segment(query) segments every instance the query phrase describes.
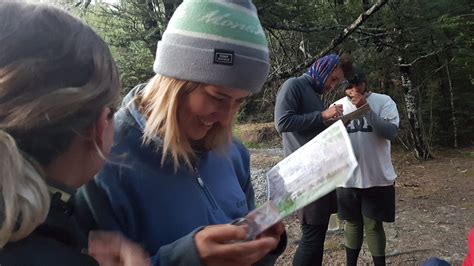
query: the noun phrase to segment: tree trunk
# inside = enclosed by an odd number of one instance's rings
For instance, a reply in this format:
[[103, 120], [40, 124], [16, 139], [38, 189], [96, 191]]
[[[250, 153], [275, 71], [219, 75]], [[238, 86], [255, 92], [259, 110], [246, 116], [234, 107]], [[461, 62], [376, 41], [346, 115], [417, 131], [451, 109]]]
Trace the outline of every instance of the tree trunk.
[[458, 148], [457, 135], [457, 123], [455, 114], [454, 101], [454, 97], [451, 75], [450, 76], [450, 71], [449, 62], [447, 58], [446, 57], [445, 62], [446, 72], [448, 80], [450, 96], [451, 111], [453, 128], [454, 142], [454, 148]]
[[181, 4], [182, 0], [166, 0], [164, 1], [165, 15], [165, 22], [167, 25], [177, 7]]
[[402, 64], [402, 59], [400, 58], [401, 81], [404, 92], [404, 96], [407, 113], [407, 117], [409, 122], [410, 130], [410, 134], [412, 142], [415, 152], [415, 156], [420, 160], [427, 160], [432, 158], [429, 148], [424, 138], [423, 133], [418, 115], [418, 104], [417, 95], [415, 90], [412, 85], [409, 75], [410, 66], [406, 64]]
[[150, 15], [154, 12], [153, 2], [152, 1], [148, 1], [143, 3], [144, 5], [144, 9], [148, 11], [143, 13], [142, 21], [144, 29], [147, 32], [145, 40], [146, 45], [150, 52], [153, 57], [156, 55], [156, 51], [157, 43], [161, 38], [162, 37], [158, 21]]

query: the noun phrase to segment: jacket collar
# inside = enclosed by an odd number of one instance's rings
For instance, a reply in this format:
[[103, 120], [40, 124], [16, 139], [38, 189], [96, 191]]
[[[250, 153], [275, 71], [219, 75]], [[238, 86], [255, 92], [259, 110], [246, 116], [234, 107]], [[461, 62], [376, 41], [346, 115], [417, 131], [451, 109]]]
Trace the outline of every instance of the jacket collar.
[[69, 187], [68, 187], [61, 183], [54, 180], [48, 179], [47, 181], [48, 189], [51, 195], [58, 195], [55, 197], [58, 197], [62, 202], [67, 203], [68, 203], [72, 196], [76, 191], [77, 190]]
[[[137, 96], [142, 92], [146, 85], [145, 83], [138, 85], [127, 94], [124, 98], [122, 104], [122, 108], [126, 109], [131, 116], [134, 121], [137, 125], [142, 133], [144, 132], [146, 125], [147, 121], [145, 117], [141, 114], [136, 103]], [[160, 137], [156, 136], [153, 140], [157, 148], [161, 148], [163, 145], [163, 141]]]
[[87, 243], [87, 238], [80, 230], [75, 220], [73, 203], [73, 199], [75, 190], [67, 187], [55, 181], [47, 180], [48, 188], [51, 195], [51, 200], [49, 212], [45, 221], [35, 229], [35, 233], [42, 236], [53, 239], [73, 248], [79, 248], [84, 247]]
[[301, 78], [304, 79], [305, 83], [306, 81], [309, 87], [310, 86], [317, 94], [321, 94], [320, 92], [315, 89], [317, 84], [316, 83], [316, 82], [312, 77], [305, 73], [305, 74], [302, 75]]
[[137, 97], [142, 91], [145, 88], [146, 84], [140, 84], [131, 90], [124, 98], [122, 102], [122, 108], [126, 109], [130, 114], [143, 133], [144, 130], [147, 122], [145, 117], [139, 112], [138, 107], [136, 104], [136, 101]]

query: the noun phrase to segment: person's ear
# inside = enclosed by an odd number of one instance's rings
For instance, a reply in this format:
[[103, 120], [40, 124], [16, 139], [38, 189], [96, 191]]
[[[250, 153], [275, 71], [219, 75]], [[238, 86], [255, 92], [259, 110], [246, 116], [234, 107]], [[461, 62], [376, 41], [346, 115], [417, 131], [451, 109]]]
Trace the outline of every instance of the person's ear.
[[95, 145], [102, 151], [103, 151], [108, 147], [103, 147], [110, 141], [106, 138], [109, 138], [108, 132], [110, 127], [113, 126], [113, 122], [112, 118], [113, 114], [111, 108], [107, 107], [102, 110], [102, 111], [97, 119], [94, 124], [94, 132], [93, 140], [95, 141]]

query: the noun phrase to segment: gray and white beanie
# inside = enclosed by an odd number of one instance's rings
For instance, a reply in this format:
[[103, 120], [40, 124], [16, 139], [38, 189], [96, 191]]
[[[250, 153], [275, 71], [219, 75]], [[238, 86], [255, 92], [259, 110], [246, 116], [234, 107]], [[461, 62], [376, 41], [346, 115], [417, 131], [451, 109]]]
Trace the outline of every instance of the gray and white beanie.
[[267, 77], [270, 67], [268, 46], [266, 38], [256, 12], [256, 8], [250, 0], [184, 0], [174, 13], [163, 35], [162, 40], [158, 42], [156, 57], [153, 68], [157, 74], [178, 79], [245, 90], [252, 92], [258, 92], [262, 87]]

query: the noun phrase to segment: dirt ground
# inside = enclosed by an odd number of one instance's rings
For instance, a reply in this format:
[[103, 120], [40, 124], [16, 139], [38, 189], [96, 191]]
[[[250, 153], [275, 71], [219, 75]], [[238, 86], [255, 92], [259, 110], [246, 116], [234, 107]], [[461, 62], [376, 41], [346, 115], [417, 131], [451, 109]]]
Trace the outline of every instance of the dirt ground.
[[[461, 265], [467, 251], [467, 243], [466, 239], [468, 232], [474, 225], [474, 147], [457, 150], [444, 150], [434, 152], [435, 159], [425, 162], [417, 162], [409, 153], [399, 150], [393, 151], [393, 160], [398, 176], [396, 183], [396, 223], [384, 224], [387, 236], [387, 265], [418, 265], [426, 259], [435, 256], [446, 260], [453, 265]], [[324, 265], [345, 265], [344, 241], [342, 229], [327, 234], [324, 257]], [[286, 251], [280, 258], [276, 265], [291, 265], [292, 258], [300, 236], [299, 223], [295, 217], [288, 217], [285, 222], [289, 239], [289, 244]], [[281, 155], [277, 155], [273, 152], [268, 153], [263, 150], [253, 150], [252, 155], [252, 169], [262, 169], [270, 167], [281, 159]], [[365, 242], [359, 260], [359, 265], [371, 265], [372, 261]]]

